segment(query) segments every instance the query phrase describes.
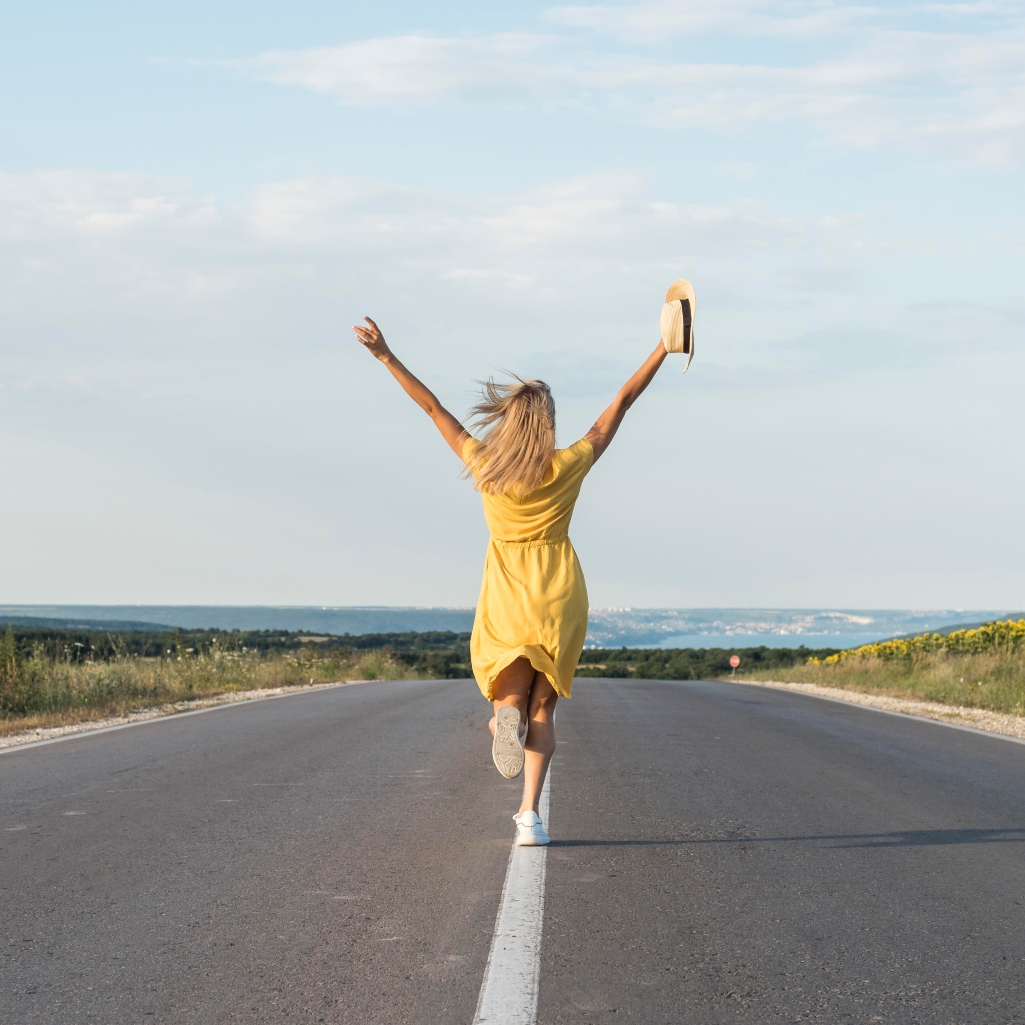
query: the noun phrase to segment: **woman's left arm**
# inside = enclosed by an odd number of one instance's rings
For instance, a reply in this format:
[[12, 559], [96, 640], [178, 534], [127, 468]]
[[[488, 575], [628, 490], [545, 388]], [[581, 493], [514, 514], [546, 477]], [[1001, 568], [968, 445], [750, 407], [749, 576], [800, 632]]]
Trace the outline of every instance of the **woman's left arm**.
[[592, 446], [595, 462], [604, 453], [615, 435], [627, 411], [648, 386], [665, 359], [667, 351], [661, 339], [657, 346], [641, 367], [637, 370], [620, 390], [613, 402], [603, 413], [585, 436]]
[[406, 393], [426, 412], [454, 452], [462, 459], [464, 445], [470, 435], [456, 418], [442, 406], [435, 395], [396, 358], [388, 346], [379, 328], [371, 318], [364, 317], [369, 327], [355, 326], [353, 330], [361, 344], [385, 365]]

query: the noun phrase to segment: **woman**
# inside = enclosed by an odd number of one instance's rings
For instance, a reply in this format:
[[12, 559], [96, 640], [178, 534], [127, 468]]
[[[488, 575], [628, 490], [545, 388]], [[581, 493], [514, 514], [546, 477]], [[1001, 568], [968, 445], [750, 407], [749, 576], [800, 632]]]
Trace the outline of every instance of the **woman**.
[[479, 442], [391, 352], [378, 326], [368, 317], [365, 326], [353, 327], [359, 341], [388, 368], [405, 392], [429, 415], [482, 494], [485, 515], [491, 535], [471, 642], [471, 662], [480, 690], [492, 703], [493, 758], [499, 771], [510, 779], [524, 772], [523, 799], [516, 821], [518, 845], [543, 845], [551, 842], [537, 811], [541, 790], [555, 746], [554, 711], [558, 697], [570, 697], [572, 680], [587, 630], [588, 600], [583, 576], [567, 531], [582, 480], [613, 439], [627, 410], [650, 383], [667, 354], [662, 340], [584, 437], [567, 449], [555, 449], [555, 409], [549, 388], [541, 381], [520, 381], [509, 385], [485, 384], [483, 400], [473, 410], [479, 425], [487, 429]]

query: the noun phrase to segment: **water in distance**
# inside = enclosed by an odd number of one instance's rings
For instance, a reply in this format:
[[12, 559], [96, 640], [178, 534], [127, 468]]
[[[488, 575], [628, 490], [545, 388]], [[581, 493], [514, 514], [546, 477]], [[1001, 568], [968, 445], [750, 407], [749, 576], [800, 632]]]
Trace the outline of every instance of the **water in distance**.
[[[592, 608], [589, 616], [588, 647], [734, 648], [763, 645], [775, 647], [847, 648], [881, 639], [980, 623], [1008, 616], [1007, 610], [905, 610]], [[0, 622], [123, 630], [169, 627], [304, 631], [336, 635], [436, 630], [470, 631], [474, 616], [473, 608], [413, 607], [74, 605], [0, 605]]]

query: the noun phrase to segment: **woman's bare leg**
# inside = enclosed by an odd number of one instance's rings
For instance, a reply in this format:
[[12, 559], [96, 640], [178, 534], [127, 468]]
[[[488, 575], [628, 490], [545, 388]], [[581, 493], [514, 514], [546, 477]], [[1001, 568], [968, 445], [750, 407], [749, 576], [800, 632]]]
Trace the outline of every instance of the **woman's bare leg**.
[[537, 812], [541, 793], [548, 768], [556, 747], [556, 739], [554, 721], [554, 709], [559, 696], [544, 673], [537, 672], [531, 689], [528, 706], [528, 733], [525, 746], [524, 787], [520, 813], [531, 809]]
[[[537, 810], [545, 775], [556, 746], [553, 716], [558, 695], [544, 673], [536, 672], [528, 659], [521, 657], [501, 672], [493, 685], [493, 702], [495, 713], [504, 705], [512, 705], [520, 711], [522, 721], [529, 727], [525, 744], [524, 787], [520, 811]], [[488, 725], [494, 734], [495, 722], [494, 716]]]
[[[506, 705], [510, 705], [519, 709], [522, 725], [526, 725], [528, 721], [528, 702], [535, 675], [535, 671], [528, 658], [520, 657], [500, 672], [496, 678], [492, 687], [493, 705], [496, 715], [499, 708]], [[494, 716], [488, 725], [493, 735], [496, 726]]]

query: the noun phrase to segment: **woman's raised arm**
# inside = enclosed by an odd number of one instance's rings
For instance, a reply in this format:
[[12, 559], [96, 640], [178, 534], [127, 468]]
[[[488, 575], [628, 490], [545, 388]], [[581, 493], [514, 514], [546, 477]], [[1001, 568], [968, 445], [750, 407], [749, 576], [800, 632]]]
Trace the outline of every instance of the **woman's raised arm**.
[[361, 344], [385, 365], [406, 393], [426, 412], [454, 452], [462, 459], [463, 446], [470, 435], [458, 420], [442, 406], [435, 395], [398, 360], [388, 346], [379, 328], [371, 318], [364, 317], [369, 327], [354, 326], [353, 330]]
[[665, 346], [661, 340], [643, 364], [631, 377], [621, 389], [614, 400], [599, 418], [585, 436], [591, 444], [594, 451], [594, 460], [597, 461], [612, 441], [627, 411], [650, 383], [667, 355]]

